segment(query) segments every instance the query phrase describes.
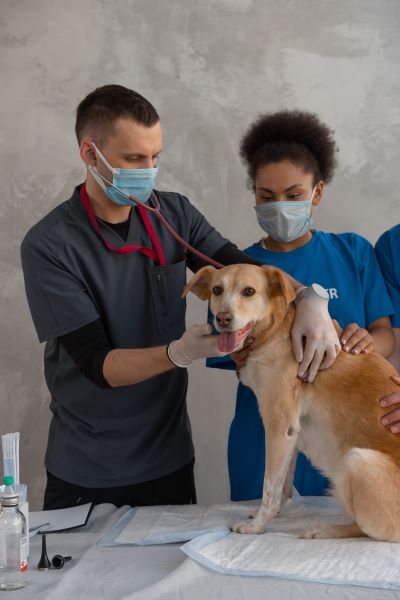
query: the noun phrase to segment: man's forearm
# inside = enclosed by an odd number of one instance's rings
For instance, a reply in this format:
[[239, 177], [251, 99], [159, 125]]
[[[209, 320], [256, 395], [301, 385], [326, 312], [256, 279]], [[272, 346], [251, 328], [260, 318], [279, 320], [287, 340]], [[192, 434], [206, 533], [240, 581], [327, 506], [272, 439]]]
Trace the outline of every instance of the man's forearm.
[[103, 373], [104, 377], [111, 387], [117, 387], [136, 384], [177, 367], [169, 360], [166, 351], [166, 346], [143, 349], [114, 349], [109, 352], [105, 358], [103, 366]]

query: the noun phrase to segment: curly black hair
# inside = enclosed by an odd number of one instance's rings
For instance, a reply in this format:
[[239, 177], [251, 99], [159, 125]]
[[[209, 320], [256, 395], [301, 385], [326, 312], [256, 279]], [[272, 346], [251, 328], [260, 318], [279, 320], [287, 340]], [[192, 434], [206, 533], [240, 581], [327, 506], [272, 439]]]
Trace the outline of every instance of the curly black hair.
[[257, 170], [260, 166], [286, 160], [304, 168], [306, 172], [313, 172], [314, 184], [321, 180], [328, 184], [331, 180], [336, 166], [336, 157], [337, 147], [333, 136], [334, 132], [328, 126], [321, 122], [316, 114], [309, 112], [294, 110], [287, 110], [269, 114], [261, 115], [250, 127], [242, 139], [240, 147], [240, 155], [248, 170], [249, 185], [254, 188], [254, 183]]

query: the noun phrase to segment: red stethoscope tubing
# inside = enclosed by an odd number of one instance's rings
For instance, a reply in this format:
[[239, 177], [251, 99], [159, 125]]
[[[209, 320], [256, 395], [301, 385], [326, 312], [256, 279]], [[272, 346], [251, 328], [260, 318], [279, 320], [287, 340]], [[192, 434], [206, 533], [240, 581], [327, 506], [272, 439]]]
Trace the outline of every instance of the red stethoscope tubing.
[[[154, 204], [154, 208], [141, 202], [134, 197], [117, 188], [116, 189], [136, 204], [146, 228], [157, 251], [156, 257], [162, 266], [166, 265], [163, 252], [158, 238], [149, 221], [148, 216], [145, 211], [153, 213], [169, 232], [178, 242], [192, 253], [213, 266], [217, 268], [223, 268], [224, 265], [207, 256], [192, 246], [176, 232], [160, 212], [160, 204], [156, 195], [153, 191], [150, 197]], [[136, 250], [138, 250], [152, 258], [154, 250], [143, 247], [131, 247], [125, 246], [120, 249], [113, 248], [104, 238], [101, 232], [97, 222], [86, 191], [85, 184], [81, 189], [81, 198], [87, 213], [95, 229], [109, 250], [114, 250], [120, 253], [127, 253]], [[108, 180], [102, 177], [109, 184]]]
[[159, 262], [162, 267], [166, 266], [166, 261], [162, 247], [156, 234], [150, 222], [148, 213], [140, 206], [138, 206], [138, 210], [148, 234], [156, 250], [143, 246], [125, 245], [121, 247], [115, 248], [106, 240], [101, 231], [87, 193], [85, 184], [80, 187], [80, 198], [91, 223], [94, 229], [108, 250], [113, 251], [119, 254], [127, 254], [136, 251], [138, 251]]
[[206, 262], [217, 268], [221, 268], [224, 266], [196, 249], [187, 242], [177, 233], [163, 216], [160, 211], [160, 204], [158, 199], [155, 193], [152, 193], [151, 198], [155, 205], [155, 207], [151, 207], [144, 204], [140, 202], [132, 196], [129, 196], [130, 199], [136, 203], [138, 207], [142, 207], [156, 215], [156, 216], [165, 227], [170, 233], [177, 241], [191, 252]]

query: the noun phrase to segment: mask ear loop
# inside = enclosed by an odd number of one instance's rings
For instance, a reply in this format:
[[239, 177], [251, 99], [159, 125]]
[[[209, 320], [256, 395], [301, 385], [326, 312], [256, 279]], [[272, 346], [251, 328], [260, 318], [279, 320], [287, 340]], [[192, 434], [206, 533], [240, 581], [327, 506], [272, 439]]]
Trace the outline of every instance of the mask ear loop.
[[318, 184], [316, 184], [313, 189], [312, 194], [310, 200], [312, 202], [314, 198], [314, 196], [318, 186]]
[[311, 220], [311, 225], [313, 221], [312, 217], [313, 215], [313, 207], [315, 213], [315, 210], [318, 205], [314, 207], [313, 206], [313, 201], [315, 193], [317, 189], [318, 184], [316, 184], [313, 189], [312, 194], [310, 200], [311, 204], [310, 205], [310, 213], [309, 217]]
[[119, 168], [115, 168], [111, 166], [99, 149], [97, 147], [93, 141], [92, 145], [95, 151], [96, 156], [98, 156], [105, 165], [110, 171], [111, 173], [115, 174], [119, 174]]

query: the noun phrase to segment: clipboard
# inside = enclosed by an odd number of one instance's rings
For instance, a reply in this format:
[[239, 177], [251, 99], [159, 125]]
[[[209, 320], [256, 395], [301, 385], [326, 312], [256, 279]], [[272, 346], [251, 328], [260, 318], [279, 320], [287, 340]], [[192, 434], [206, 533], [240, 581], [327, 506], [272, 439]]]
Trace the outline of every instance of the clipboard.
[[43, 527], [43, 533], [47, 534], [64, 532], [84, 527], [88, 521], [94, 505], [94, 502], [62, 509], [42, 511], [32, 512], [29, 513], [29, 520], [30, 532], [41, 533], [41, 527]]

